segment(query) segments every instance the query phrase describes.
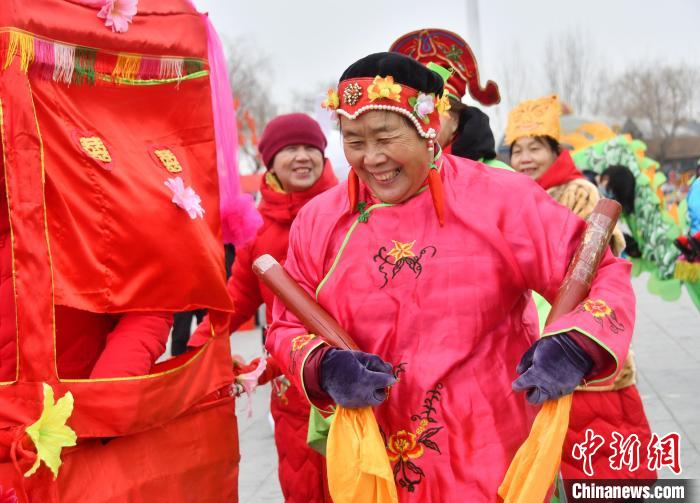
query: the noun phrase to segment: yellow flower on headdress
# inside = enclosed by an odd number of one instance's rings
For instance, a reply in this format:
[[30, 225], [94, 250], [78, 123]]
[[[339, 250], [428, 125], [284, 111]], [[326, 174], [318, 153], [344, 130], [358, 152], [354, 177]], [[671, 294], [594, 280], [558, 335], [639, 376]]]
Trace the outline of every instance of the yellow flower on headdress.
[[54, 404], [54, 390], [47, 384], [43, 382], [44, 399], [42, 412], [38, 420], [26, 429], [26, 434], [33, 440], [37, 453], [37, 458], [34, 464], [24, 475], [28, 477], [34, 474], [39, 467], [42, 460], [51, 470], [55, 478], [62, 463], [60, 456], [62, 448], [76, 445], [77, 435], [66, 423], [73, 410], [74, 400], [72, 394], [68, 392]]
[[327, 98], [322, 102], [321, 107], [330, 110], [336, 110], [339, 105], [339, 98], [337, 93], [333, 88], [327, 90]]
[[447, 91], [445, 91], [440, 98], [436, 98], [436, 108], [441, 115], [446, 114], [451, 107], [449, 100], [449, 97]]
[[382, 98], [388, 99], [400, 102], [400, 95], [402, 88], [400, 84], [395, 84], [392, 76], [388, 76], [384, 78], [376, 76], [372, 84], [368, 88], [368, 96], [371, 101]]

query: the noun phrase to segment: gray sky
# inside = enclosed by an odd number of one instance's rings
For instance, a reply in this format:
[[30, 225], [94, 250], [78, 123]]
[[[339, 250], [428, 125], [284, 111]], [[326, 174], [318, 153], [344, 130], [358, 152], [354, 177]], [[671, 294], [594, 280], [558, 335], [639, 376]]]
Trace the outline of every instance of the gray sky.
[[[700, 33], [700, 2], [693, 0], [587, 0], [579, 1], [531, 0], [525, 1], [483, 0], [478, 3], [481, 37], [481, 53], [477, 56], [482, 82], [490, 78], [499, 84], [503, 102], [489, 110], [495, 131], [500, 129], [516, 86], [511, 84], [511, 95], [502, 81], [506, 67], [516, 68], [522, 79], [517, 90], [517, 99], [535, 97], [550, 92], [542, 75], [541, 64], [546, 39], [568, 30], [574, 31], [590, 43], [591, 49], [612, 73], [646, 60], [700, 65], [698, 37]], [[318, 0], [194, 0], [199, 9], [208, 12], [222, 38], [230, 40], [243, 36], [249, 45], [269, 56], [272, 73], [274, 99], [283, 106], [283, 111], [294, 111], [293, 93], [315, 91], [321, 83], [336, 80], [349, 64], [370, 53], [384, 50], [403, 33], [425, 27], [440, 27], [460, 33], [469, 43], [466, 0], [346, 0], [342, 1]]]

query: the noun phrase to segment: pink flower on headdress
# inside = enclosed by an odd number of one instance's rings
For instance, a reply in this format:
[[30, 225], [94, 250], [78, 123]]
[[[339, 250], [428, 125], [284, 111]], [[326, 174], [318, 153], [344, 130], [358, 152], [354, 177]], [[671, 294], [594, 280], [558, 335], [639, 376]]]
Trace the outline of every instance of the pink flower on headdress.
[[201, 199], [191, 187], [185, 187], [181, 177], [177, 177], [166, 180], [165, 185], [172, 190], [173, 194], [172, 202], [187, 212], [191, 219], [202, 218], [205, 211], [204, 210], [201, 205]]
[[106, 0], [103, 6], [96, 16], [106, 20], [104, 26], [111, 27], [113, 32], [122, 33], [128, 31], [128, 24], [132, 22], [132, 18], [137, 14], [137, 8], [138, 0]]
[[433, 95], [419, 93], [414, 108], [416, 115], [421, 119], [432, 113], [435, 109], [435, 101]]

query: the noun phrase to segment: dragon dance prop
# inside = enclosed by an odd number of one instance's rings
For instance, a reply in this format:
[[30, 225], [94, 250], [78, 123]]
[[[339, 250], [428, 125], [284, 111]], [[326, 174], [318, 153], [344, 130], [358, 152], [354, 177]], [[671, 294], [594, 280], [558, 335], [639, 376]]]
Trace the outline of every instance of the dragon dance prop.
[[579, 170], [587, 170], [600, 174], [611, 165], [619, 165], [627, 167], [633, 174], [636, 182], [633, 214], [623, 214], [621, 220], [626, 223], [639, 246], [641, 257], [628, 259], [633, 263], [632, 276], [638, 276], [646, 271], [650, 274], [647, 284], [649, 292], [667, 301], [678, 301], [684, 287], [699, 311], [700, 309], [700, 280], [686, 273], [688, 264], [678, 260], [680, 253], [673, 243], [675, 239], [687, 232], [687, 209], [684, 200], [676, 207], [667, 208], [662, 186], [666, 181], [666, 176], [658, 170], [658, 163], [645, 155], [646, 145], [641, 141], [625, 135], [592, 144], [573, 152], [572, 157]]
[[[535, 419], [530, 434], [513, 459], [498, 492], [505, 503], [524, 503], [543, 502], [553, 483], [560, 464], [562, 449], [567, 430], [573, 394], [569, 394], [559, 399], [545, 402]], [[587, 296], [601, 260], [605, 252], [621, 210], [620, 204], [608, 199], [601, 199], [587, 221], [587, 226], [548, 316], [546, 324], [550, 323], [562, 315], [572, 310]]]
[[[374, 414], [370, 407], [356, 409], [337, 406], [328, 437], [326, 458], [329, 489], [334, 503], [396, 503], [398, 499], [393, 474]], [[344, 329], [305, 291], [301, 288], [271, 255], [263, 255], [253, 262], [253, 270], [291, 312], [295, 314], [308, 330], [335, 347], [355, 350], [359, 349]]]

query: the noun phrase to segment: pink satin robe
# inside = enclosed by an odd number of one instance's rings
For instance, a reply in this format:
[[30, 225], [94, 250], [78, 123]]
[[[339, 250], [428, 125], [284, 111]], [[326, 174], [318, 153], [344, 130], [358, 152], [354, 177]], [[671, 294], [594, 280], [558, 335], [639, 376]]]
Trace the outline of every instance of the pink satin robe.
[[[446, 208], [444, 228], [439, 225], [428, 189], [398, 206], [371, 206], [367, 223], [357, 222], [359, 213], [350, 214], [345, 183], [320, 195], [301, 211], [292, 228], [286, 270], [346, 329], [363, 351], [376, 354], [394, 366], [399, 382], [391, 388], [389, 398], [375, 410], [394, 471], [400, 501], [440, 502], [451, 501], [497, 501], [498, 487], [515, 452], [527, 436], [537, 408], [526, 402], [524, 394], [511, 391], [520, 357], [538, 337], [538, 322], [528, 293], [534, 289], [552, 303], [585, 227], [584, 221], [559, 204], [526, 176], [503, 170], [496, 170], [466, 159], [444, 155], [441, 172]], [[634, 323], [635, 301], [629, 278], [630, 264], [606, 252], [587, 301], [546, 328], [545, 336], [576, 329], [608, 349], [610, 364], [590, 380], [606, 379], [617, 372], [627, 353]], [[268, 332], [267, 347], [289, 377], [303, 388], [303, 365], [309, 353], [323, 342], [306, 331], [297, 318], [276, 300], [273, 324]], [[363, 185], [359, 199], [372, 202]]]

